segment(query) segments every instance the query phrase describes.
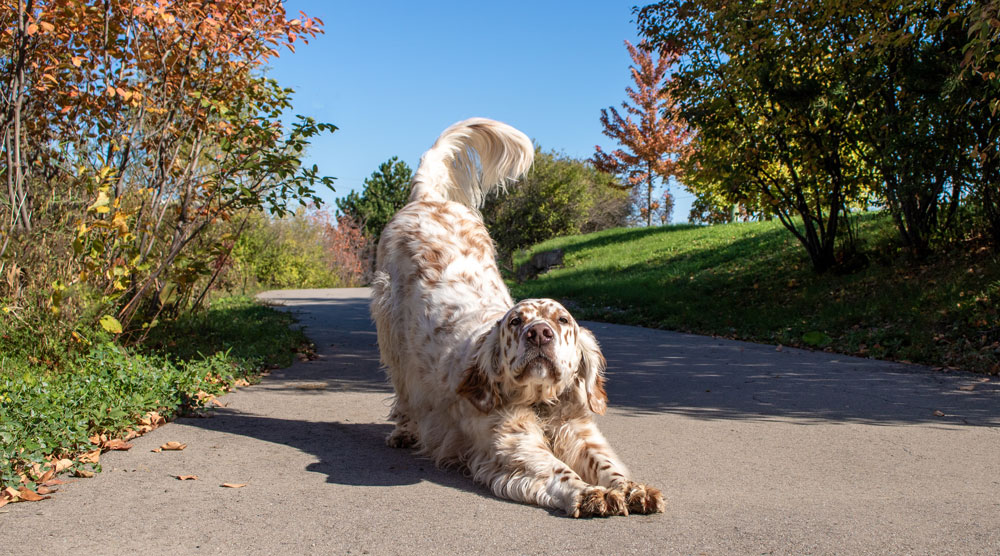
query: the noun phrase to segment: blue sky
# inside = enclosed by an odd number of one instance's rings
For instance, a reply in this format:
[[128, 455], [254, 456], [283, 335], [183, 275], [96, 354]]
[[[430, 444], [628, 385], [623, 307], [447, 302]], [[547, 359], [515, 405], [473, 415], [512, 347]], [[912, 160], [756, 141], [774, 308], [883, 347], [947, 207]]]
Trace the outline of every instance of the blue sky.
[[[395, 155], [415, 169], [420, 157], [443, 129], [456, 121], [475, 116], [498, 119], [519, 128], [546, 150], [554, 149], [578, 158], [590, 158], [596, 145], [613, 148], [615, 142], [601, 133], [600, 109], [621, 104], [630, 81], [630, 60], [623, 41], [639, 42], [631, 10], [635, 0], [600, 0], [571, 2], [510, 0], [505, 2], [447, 1], [410, 2], [400, 1], [339, 2], [328, 0], [285, 0], [290, 19], [301, 11], [324, 20], [326, 33], [271, 62], [270, 73], [281, 85], [295, 89], [294, 111], [340, 127], [336, 133], [314, 140], [307, 159], [325, 174], [337, 177], [336, 192], [321, 195], [328, 203], [356, 188], [384, 161]], [[674, 185], [677, 202], [673, 221], [685, 221], [692, 196]]]

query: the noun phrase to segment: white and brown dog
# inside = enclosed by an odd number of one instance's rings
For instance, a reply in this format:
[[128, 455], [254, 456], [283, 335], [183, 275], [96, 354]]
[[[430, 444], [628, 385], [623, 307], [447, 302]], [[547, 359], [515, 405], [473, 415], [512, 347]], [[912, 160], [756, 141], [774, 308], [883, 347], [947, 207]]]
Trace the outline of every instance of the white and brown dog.
[[477, 210], [486, 194], [525, 173], [533, 161], [533, 145], [523, 133], [505, 124], [487, 119], [469, 119], [448, 127], [421, 159], [408, 203], [385, 227], [379, 243], [371, 309], [376, 326], [381, 357], [396, 392], [390, 417], [397, 425], [386, 441], [391, 447], [414, 447], [440, 465], [460, 465], [499, 496], [561, 510], [574, 517], [661, 513], [665, 505], [660, 490], [636, 483], [592, 421], [593, 413], [604, 414], [607, 399], [603, 386], [605, 361], [591, 332], [579, 326], [566, 309], [551, 299], [530, 299], [514, 304], [497, 267], [493, 243]]

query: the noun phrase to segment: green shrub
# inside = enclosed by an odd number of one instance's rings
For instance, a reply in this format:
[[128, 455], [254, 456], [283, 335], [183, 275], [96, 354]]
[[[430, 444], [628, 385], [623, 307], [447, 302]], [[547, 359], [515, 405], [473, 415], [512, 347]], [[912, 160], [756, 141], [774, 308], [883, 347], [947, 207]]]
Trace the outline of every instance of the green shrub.
[[484, 220], [497, 246], [502, 261], [509, 265], [515, 252], [550, 238], [584, 232], [591, 232], [624, 225], [630, 210], [628, 193], [611, 186], [614, 182], [611, 176], [596, 170], [586, 162], [536, 148], [534, 164], [526, 176], [518, 183], [501, 192], [488, 197], [482, 209]]

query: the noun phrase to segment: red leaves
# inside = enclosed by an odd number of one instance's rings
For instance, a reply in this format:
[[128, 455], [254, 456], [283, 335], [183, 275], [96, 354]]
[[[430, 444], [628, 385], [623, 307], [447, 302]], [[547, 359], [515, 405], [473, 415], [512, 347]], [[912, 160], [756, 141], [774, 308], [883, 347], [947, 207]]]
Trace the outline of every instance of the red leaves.
[[657, 207], [653, 207], [652, 190], [654, 175], [664, 180], [680, 175], [679, 160], [687, 155], [692, 132], [686, 122], [680, 118], [667, 88], [670, 80], [668, 71], [679, 55], [661, 53], [655, 63], [650, 53], [625, 41], [635, 66], [630, 69], [637, 89], [629, 87], [626, 91], [634, 106], [625, 101], [622, 105], [626, 112], [624, 118], [613, 106], [600, 111], [604, 134], [616, 140], [624, 148], [608, 153], [596, 145], [592, 163], [599, 170], [624, 177], [632, 187], [645, 183], [648, 187], [644, 216], [648, 225], [652, 223], [652, 217]]

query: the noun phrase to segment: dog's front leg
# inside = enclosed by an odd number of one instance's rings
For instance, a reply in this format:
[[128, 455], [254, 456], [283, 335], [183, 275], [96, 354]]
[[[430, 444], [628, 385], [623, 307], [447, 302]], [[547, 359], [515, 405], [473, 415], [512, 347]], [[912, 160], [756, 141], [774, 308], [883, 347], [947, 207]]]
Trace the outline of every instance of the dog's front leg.
[[509, 413], [493, 430], [492, 456], [483, 459], [474, 471], [477, 480], [487, 484], [497, 496], [561, 510], [572, 517], [627, 515], [626, 501], [623, 492], [587, 483], [568, 465], [553, 454], [533, 413], [529, 411]]
[[623, 493], [629, 512], [645, 514], [664, 512], [665, 504], [662, 494], [658, 489], [632, 481], [628, 470], [618, 457], [591, 419], [587, 418], [572, 419], [558, 425], [552, 432], [552, 450], [557, 457], [566, 462], [579, 474], [584, 481]]

